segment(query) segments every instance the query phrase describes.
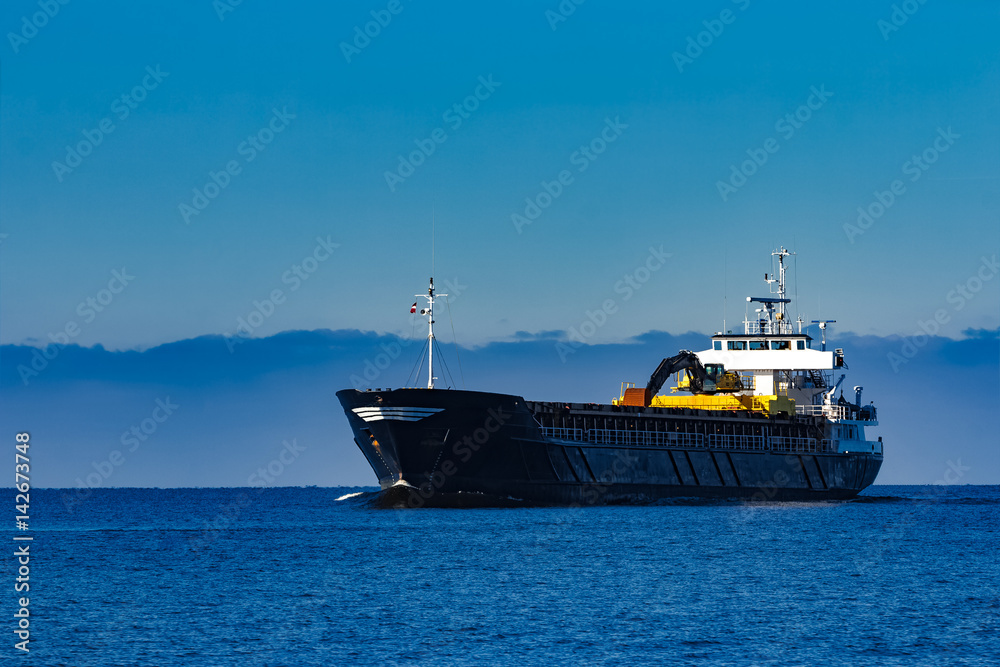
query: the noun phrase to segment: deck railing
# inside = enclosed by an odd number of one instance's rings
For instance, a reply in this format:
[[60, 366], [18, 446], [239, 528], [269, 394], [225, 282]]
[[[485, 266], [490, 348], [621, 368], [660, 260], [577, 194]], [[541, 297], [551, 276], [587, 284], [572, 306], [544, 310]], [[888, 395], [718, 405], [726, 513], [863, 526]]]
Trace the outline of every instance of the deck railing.
[[854, 420], [877, 423], [877, 413], [873, 406], [862, 406], [860, 410], [854, 409], [853, 406], [837, 405], [796, 405], [796, 414], [807, 416], [824, 416], [832, 420]]
[[588, 439], [592, 442], [599, 444], [626, 445], [704, 447], [704, 437], [700, 434], [647, 431], [625, 431], [606, 429], [590, 429], [588, 433]]
[[823, 441], [819, 442], [813, 438], [792, 437], [780, 436], [773, 436], [769, 438], [769, 443], [772, 451], [795, 452], [809, 452], [813, 453], [817, 452], [824, 451]]
[[590, 429], [585, 432], [578, 428], [540, 427], [541, 435], [546, 438], [615, 446], [682, 447], [760, 451], [811, 453], [836, 451], [836, 441], [800, 437], [720, 434], [708, 434], [667, 432], [632, 430]]
[[848, 419], [848, 411], [846, 406], [833, 405], [829, 406], [823, 405], [800, 405], [796, 404], [796, 414], [807, 416], [824, 416], [830, 419]]
[[743, 449], [758, 450], [762, 451], [766, 449], [766, 439], [762, 436], [711, 434], [708, 437], [708, 446], [713, 448], [732, 449]]
[[575, 440], [580, 441], [584, 440], [582, 429], [576, 428], [546, 427], [539, 427], [543, 437], [557, 439]]

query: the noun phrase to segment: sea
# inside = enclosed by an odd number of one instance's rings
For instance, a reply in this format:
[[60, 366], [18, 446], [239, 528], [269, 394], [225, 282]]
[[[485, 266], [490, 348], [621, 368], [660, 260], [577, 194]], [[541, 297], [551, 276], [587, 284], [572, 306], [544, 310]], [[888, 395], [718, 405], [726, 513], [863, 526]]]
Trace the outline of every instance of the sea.
[[[4, 665], [735, 665], [1000, 665], [1000, 486], [874, 486], [852, 501], [793, 503], [681, 500], [645, 506], [440, 509], [385, 509], [373, 488], [156, 489], [32, 490], [29, 530], [8, 530], [8, 554], [0, 574], [6, 591]], [[16, 536], [30, 536], [30, 592], [14, 594]], [[29, 652], [16, 649], [16, 599], [29, 597]]]

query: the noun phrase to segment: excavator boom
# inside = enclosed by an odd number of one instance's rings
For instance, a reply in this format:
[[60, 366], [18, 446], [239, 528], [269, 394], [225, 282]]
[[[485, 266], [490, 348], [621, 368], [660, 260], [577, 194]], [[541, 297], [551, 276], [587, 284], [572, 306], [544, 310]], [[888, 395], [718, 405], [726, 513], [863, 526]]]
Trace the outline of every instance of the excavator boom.
[[688, 370], [690, 374], [690, 383], [693, 393], [701, 393], [708, 375], [697, 354], [688, 350], [682, 350], [679, 354], [669, 358], [663, 359], [651, 376], [645, 389], [631, 388], [625, 390], [622, 401], [624, 405], [640, 406], [647, 407], [651, 404], [652, 399], [660, 390], [670, 376], [681, 370]]
[[671, 375], [678, 371], [687, 369], [692, 371], [691, 386], [696, 393], [701, 391], [707, 375], [706, 371], [697, 354], [688, 350], [681, 350], [679, 354], [669, 358], [663, 359], [651, 376], [646, 388], [651, 397], [656, 395]]

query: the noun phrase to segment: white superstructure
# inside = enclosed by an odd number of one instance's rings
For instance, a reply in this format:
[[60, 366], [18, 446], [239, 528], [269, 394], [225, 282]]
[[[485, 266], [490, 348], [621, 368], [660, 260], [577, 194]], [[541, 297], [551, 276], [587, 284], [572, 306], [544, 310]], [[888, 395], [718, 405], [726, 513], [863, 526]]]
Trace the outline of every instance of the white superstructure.
[[[816, 321], [823, 332], [822, 349], [813, 349], [813, 338], [803, 332], [803, 320], [789, 321], [787, 305], [792, 301], [787, 297], [785, 279], [785, 258], [792, 254], [782, 246], [771, 254], [777, 258], [778, 274], [765, 274], [765, 280], [773, 291], [764, 297], [747, 297], [747, 313], [742, 334], [717, 332], [712, 338], [712, 348], [696, 353], [703, 365], [723, 365], [726, 371], [738, 374], [742, 388], [736, 395], [777, 396], [794, 400], [796, 413], [803, 415], [825, 415], [830, 421], [828, 428], [830, 441], [837, 441], [836, 451], [881, 451], [881, 441], [873, 442], [865, 440], [864, 427], [878, 425], [874, 405], [860, 405], [862, 387], [855, 387], [854, 403], [837, 396], [845, 378], [847, 367], [842, 349], [825, 350], [825, 329], [830, 320]], [[752, 304], [760, 304], [751, 314]]]

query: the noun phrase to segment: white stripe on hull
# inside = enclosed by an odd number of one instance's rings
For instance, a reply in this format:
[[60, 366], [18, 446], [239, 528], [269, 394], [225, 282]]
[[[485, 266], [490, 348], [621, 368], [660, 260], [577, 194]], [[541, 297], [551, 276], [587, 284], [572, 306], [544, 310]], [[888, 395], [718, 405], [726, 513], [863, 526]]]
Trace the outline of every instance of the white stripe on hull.
[[376, 407], [361, 407], [351, 410], [366, 422], [385, 420], [414, 421], [418, 421], [443, 410], [439, 408], [403, 407], [384, 408]]

